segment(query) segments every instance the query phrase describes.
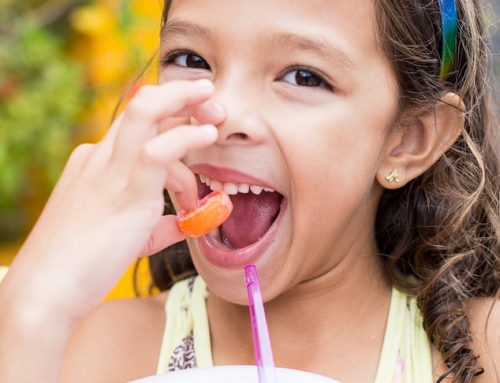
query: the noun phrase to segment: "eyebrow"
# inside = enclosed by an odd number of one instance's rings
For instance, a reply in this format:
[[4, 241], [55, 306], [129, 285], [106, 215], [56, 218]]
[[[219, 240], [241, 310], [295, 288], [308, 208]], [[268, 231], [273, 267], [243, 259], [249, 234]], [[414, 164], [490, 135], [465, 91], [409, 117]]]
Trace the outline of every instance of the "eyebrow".
[[[304, 36], [291, 33], [280, 32], [276, 32], [264, 36], [258, 44], [263, 48], [270, 47], [274, 50], [291, 51], [296, 50], [312, 53], [320, 57], [324, 57], [348, 67], [354, 66], [354, 62], [350, 56], [343, 50], [319, 39], [314, 39]], [[180, 20], [170, 19], [163, 27], [161, 33], [161, 40], [164, 44], [169, 40], [174, 40], [177, 38], [191, 38], [201, 40], [215, 41], [215, 34], [211, 29]]]
[[354, 62], [350, 56], [346, 52], [339, 48], [317, 39], [312, 39], [308, 37], [296, 34], [282, 33], [274, 33], [265, 37], [265, 41], [260, 44], [272, 46], [276, 49], [287, 50], [291, 51], [296, 50], [312, 53], [321, 57], [325, 57], [348, 67], [354, 66]]
[[164, 25], [161, 31], [161, 42], [164, 43], [168, 42], [170, 39], [174, 40], [177, 38], [191, 38], [201, 40], [205, 40], [214, 41], [214, 33], [209, 29], [202, 27], [198, 25], [186, 22], [179, 20], [171, 19]]

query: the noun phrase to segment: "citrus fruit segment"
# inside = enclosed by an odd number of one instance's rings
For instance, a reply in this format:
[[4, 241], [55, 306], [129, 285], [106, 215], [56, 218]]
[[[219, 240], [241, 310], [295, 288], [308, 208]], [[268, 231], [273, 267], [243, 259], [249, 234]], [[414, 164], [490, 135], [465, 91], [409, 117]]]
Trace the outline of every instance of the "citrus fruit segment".
[[183, 234], [189, 237], [197, 237], [205, 235], [222, 224], [229, 216], [233, 208], [231, 200], [227, 194], [220, 189], [209, 194], [200, 200], [199, 207], [193, 210], [178, 212], [176, 218], [177, 226]]

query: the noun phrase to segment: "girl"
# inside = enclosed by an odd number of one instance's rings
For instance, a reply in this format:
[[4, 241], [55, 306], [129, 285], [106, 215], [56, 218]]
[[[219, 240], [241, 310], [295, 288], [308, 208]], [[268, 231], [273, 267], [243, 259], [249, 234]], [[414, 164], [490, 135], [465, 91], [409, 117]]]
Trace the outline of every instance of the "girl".
[[[488, 106], [486, 50], [480, 4], [475, 0], [254, 0], [165, 0], [161, 33], [159, 85], [142, 88], [100, 143], [76, 148], [45, 210], [1, 286], [0, 338], [2, 342], [0, 377], [1, 382], [124, 382], [159, 372], [197, 366], [254, 363], [243, 269], [250, 262], [258, 266], [276, 364], [317, 373], [345, 382], [500, 382], [500, 309], [498, 304], [500, 280], [499, 140]], [[223, 189], [231, 195], [235, 209], [226, 223], [205, 237], [188, 239], [190, 256], [199, 276], [176, 283], [173, 288], [150, 298], [111, 302], [94, 309], [135, 257], [156, 252], [184, 239], [171, 214], [163, 215], [163, 189], [167, 189], [176, 209], [190, 209], [211, 189]], [[178, 260], [160, 254], [152, 259], [155, 280], [162, 289], [169, 289], [175, 265], [189, 265], [188, 259]]]

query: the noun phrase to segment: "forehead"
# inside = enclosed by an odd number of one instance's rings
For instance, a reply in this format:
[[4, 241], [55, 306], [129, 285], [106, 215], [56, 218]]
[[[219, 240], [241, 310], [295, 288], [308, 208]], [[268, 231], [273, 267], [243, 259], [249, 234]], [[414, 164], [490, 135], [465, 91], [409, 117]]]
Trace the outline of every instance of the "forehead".
[[199, 27], [197, 32], [208, 32], [207, 37], [214, 39], [229, 39], [239, 43], [250, 40], [253, 36], [262, 41], [267, 40], [272, 43], [277, 40], [268, 37], [275, 35], [287, 36], [285, 35], [305, 36], [310, 40], [315, 40], [324, 45], [331, 45], [346, 53], [347, 57], [362, 59], [365, 55], [379, 54], [376, 29], [374, 21], [373, 0], [253, 0], [249, 1], [241, 0], [173, 0], [169, 11], [167, 23], [187, 22]]

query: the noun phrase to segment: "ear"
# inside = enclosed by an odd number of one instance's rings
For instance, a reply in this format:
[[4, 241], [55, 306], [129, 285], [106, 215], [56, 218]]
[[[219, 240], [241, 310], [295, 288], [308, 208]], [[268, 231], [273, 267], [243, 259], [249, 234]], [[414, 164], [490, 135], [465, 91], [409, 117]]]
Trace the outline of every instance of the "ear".
[[380, 166], [376, 176], [379, 183], [384, 187], [390, 189], [395, 189], [403, 186], [429, 169], [449, 148], [457, 139], [461, 133], [464, 126], [465, 120], [463, 109], [463, 103], [460, 97], [454, 93], [448, 91], [431, 108], [419, 113], [405, 114], [401, 120], [399, 127], [394, 128], [387, 141]]

